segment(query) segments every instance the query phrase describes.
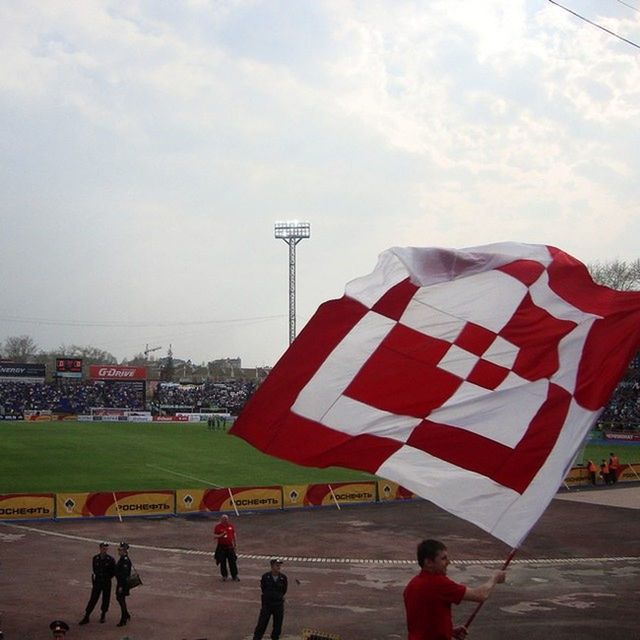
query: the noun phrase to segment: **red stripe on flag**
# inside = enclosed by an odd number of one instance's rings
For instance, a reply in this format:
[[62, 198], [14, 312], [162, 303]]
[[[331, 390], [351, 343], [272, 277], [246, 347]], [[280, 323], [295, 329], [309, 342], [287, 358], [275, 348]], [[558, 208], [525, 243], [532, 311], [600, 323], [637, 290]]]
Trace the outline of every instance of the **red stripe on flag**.
[[415, 428], [407, 444], [457, 466], [490, 478], [502, 485], [521, 493], [527, 488], [552, 449], [564, 424], [570, 404], [571, 395], [558, 386], [550, 384], [547, 399], [530, 424], [525, 434], [516, 447], [512, 448], [495, 441], [461, 428], [437, 423], [426, 420]]
[[371, 406], [392, 413], [422, 418], [445, 402], [458, 388], [462, 382], [461, 378], [436, 366], [450, 347], [450, 343], [428, 336], [402, 325], [396, 325], [359, 371], [345, 391], [345, 395]]
[[382, 296], [372, 308], [372, 310], [393, 320], [399, 320], [413, 296], [418, 289], [418, 287], [410, 282], [409, 277], [393, 287]]
[[545, 310], [535, 305], [530, 294], [527, 294], [509, 322], [500, 332], [500, 336], [521, 348], [512, 369], [517, 375], [532, 381], [550, 377], [557, 371], [559, 364], [557, 346], [561, 339], [576, 327], [576, 323], [555, 318]]
[[297, 415], [289, 411], [300, 391], [309, 381], [332, 351], [369, 310], [354, 299], [344, 297], [322, 304], [307, 325], [277, 364], [277, 371], [269, 375], [235, 423], [230, 433], [246, 440], [263, 451], [297, 463], [320, 467], [342, 464], [346, 466], [374, 472], [386, 458], [398, 449], [400, 445], [397, 441], [365, 435], [356, 437], [340, 432]]
[[515, 260], [515, 261], [495, 269], [510, 275], [524, 284], [528, 287], [538, 280], [544, 269], [543, 265], [538, 262], [530, 260]]
[[[583, 311], [605, 317], [595, 321], [586, 340], [581, 357], [575, 391], [576, 402], [590, 410], [599, 410], [606, 404], [629, 363], [630, 355], [640, 351], [640, 335], [638, 331], [637, 313], [640, 306], [640, 291], [618, 291], [594, 283], [586, 267], [571, 256], [554, 247], [548, 247], [554, 259], [548, 269], [550, 289]], [[606, 376], [602, 374], [604, 365]]]

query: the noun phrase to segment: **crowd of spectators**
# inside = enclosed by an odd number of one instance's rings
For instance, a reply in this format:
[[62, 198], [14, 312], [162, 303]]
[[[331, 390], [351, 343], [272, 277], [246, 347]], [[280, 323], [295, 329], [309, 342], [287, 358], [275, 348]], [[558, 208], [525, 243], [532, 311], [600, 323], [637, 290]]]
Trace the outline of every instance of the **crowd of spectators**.
[[[231, 380], [223, 382], [208, 382], [187, 385], [162, 382], [156, 386], [151, 400], [146, 407], [143, 384], [133, 382], [93, 381], [58, 381], [47, 383], [0, 382], [0, 414], [20, 414], [26, 411], [47, 411], [71, 413], [87, 413], [93, 408], [118, 408], [134, 410], [150, 410], [155, 414], [169, 414], [178, 411], [198, 412], [202, 410], [225, 410], [236, 416], [240, 412], [257, 387], [256, 381]], [[601, 426], [628, 429], [640, 429], [640, 354], [633, 359], [625, 376], [616, 388], [607, 406], [599, 418]]]
[[89, 412], [91, 408], [107, 408], [112, 407], [136, 410], [143, 410], [145, 405], [143, 386], [139, 383], [128, 383], [108, 381], [93, 381], [89, 382], [75, 381], [57, 381], [52, 383], [16, 382], [2, 381], [0, 385], [0, 414], [21, 414], [27, 411], [48, 411], [80, 414]]
[[[52, 383], [18, 382], [2, 381], [0, 385], [0, 414], [22, 414], [26, 411], [46, 411], [81, 414], [89, 413], [92, 408], [115, 408], [137, 410], [145, 410], [144, 386], [139, 382], [91, 381], [57, 381]], [[160, 383], [155, 390], [153, 398], [147, 408], [154, 413], [172, 413], [176, 410], [195, 412], [208, 409], [221, 409], [237, 415], [255, 390], [256, 382], [235, 380], [227, 382], [208, 382], [198, 385], [182, 385], [171, 383]]]
[[257, 385], [254, 381], [233, 380], [224, 382], [212, 382], [208, 381], [198, 385], [181, 385], [173, 383], [160, 383], [156, 389], [151, 409], [160, 412], [176, 407], [195, 412], [205, 409], [225, 410], [236, 416], [244, 406], [255, 390]]
[[636, 380], [635, 382], [625, 381], [619, 384], [614, 393], [610, 401], [600, 417], [600, 422], [609, 424], [622, 428], [640, 425], [640, 382]]
[[616, 388], [609, 402], [600, 417], [600, 424], [622, 429], [640, 429], [640, 353], [631, 362], [626, 374]]

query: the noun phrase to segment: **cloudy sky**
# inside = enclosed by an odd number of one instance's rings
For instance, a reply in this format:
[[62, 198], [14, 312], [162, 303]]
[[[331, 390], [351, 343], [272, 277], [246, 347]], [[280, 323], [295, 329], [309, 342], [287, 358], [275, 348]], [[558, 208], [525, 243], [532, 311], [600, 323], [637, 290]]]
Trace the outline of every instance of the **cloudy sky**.
[[[0, 338], [27, 334], [46, 350], [73, 343], [103, 348], [121, 360], [152, 346], [197, 361], [240, 356], [245, 366], [274, 364], [288, 344], [288, 249], [272, 236], [274, 221], [296, 219], [312, 223], [312, 237], [298, 245], [298, 330], [322, 301], [341, 296], [346, 282], [371, 271], [380, 252], [392, 246], [443, 246], [459, 248], [504, 240], [553, 244], [586, 261], [637, 258], [640, 221], [640, 51], [543, 0], [188, 0], [40, 1], [2, 0], [0, 12]], [[561, 0], [561, 4], [640, 44], [639, 0]]]

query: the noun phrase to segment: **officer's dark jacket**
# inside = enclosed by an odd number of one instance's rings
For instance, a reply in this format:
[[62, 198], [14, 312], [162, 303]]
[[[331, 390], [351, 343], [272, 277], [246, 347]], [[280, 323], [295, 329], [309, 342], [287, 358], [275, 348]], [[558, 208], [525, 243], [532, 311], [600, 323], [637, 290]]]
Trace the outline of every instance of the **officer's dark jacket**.
[[95, 582], [108, 582], [115, 575], [115, 560], [111, 555], [107, 554], [104, 557], [99, 554], [95, 554], [92, 560], [92, 570]]
[[128, 556], [121, 556], [118, 561], [115, 568], [115, 574], [118, 586], [121, 587], [126, 587], [127, 579], [131, 573], [131, 568], [132, 564]]
[[261, 577], [262, 605], [282, 605], [284, 601], [284, 595], [286, 594], [288, 586], [287, 576], [282, 573], [275, 577], [271, 572], [267, 572]]

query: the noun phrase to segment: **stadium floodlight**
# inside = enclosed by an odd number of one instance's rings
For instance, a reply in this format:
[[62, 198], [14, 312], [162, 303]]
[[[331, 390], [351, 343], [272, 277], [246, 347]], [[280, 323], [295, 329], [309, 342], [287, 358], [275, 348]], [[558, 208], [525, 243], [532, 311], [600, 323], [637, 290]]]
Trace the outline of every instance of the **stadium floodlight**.
[[311, 233], [311, 226], [309, 222], [302, 222], [295, 220], [294, 221], [276, 222], [274, 226], [274, 235], [276, 239], [281, 239], [288, 244], [289, 248], [289, 344], [291, 344], [295, 338], [296, 334], [296, 246], [302, 240], [310, 237]]

